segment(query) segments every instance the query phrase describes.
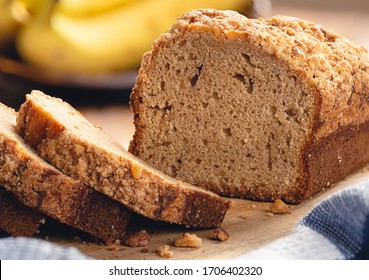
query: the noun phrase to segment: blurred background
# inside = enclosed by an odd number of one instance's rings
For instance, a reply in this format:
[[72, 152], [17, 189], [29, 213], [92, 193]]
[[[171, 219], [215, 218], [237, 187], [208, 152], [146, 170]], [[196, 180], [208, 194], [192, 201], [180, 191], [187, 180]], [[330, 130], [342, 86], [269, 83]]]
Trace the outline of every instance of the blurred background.
[[[107, 130], [126, 143], [133, 130], [128, 103], [130, 94], [143, 53], [150, 49], [151, 42], [169, 28], [180, 14], [193, 9], [203, 7], [236, 10], [250, 17], [269, 17], [276, 14], [282, 14], [298, 17], [318, 23], [347, 37], [356, 43], [369, 49], [369, 1], [359, 0], [344, 1], [326, 0], [311, 0], [307, 1], [289, 0], [178, 0], [58, 0], [0, 0], [0, 101], [17, 109], [24, 100], [24, 95], [34, 89], [39, 89], [48, 94], [62, 98], [78, 108], [92, 121], [103, 126], [107, 126]], [[122, 120], [126, 120], [126, 129], [116, 128], [122, 124]]]

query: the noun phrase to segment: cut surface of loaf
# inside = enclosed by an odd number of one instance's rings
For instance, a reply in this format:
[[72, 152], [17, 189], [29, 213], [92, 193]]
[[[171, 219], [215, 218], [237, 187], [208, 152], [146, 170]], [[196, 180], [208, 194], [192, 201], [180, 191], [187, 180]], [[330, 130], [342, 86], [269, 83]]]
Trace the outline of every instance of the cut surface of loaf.
[[87, 186], [65, 175], [55, 168], [40, 158], [24, 141], [16, 132], [16, 115], [15, 111], [0, 103], [0, 184], [4, 186], [6, 190], [10, 192], [23, 204], [63, 223], [88, 233], [93, 236], [98, 238], [109, 244], [118, 239], [124, 238], [126, 229], [130, 215], [130, 211], [118, 203]]
[[45, 216], [40, 213], [25, 206], [18, 201], [10, 192], [6, 191], [4, 187], [0, 186], [0, 229], [1, 229], [13, 236], [31, 236], [38, 233], [40, 227], [45, 221]]
[[169, 177], [152, 168], [126, 151], [121, 145], [90, 123], [77, 111], [68, 104], [59, 99], [48, 96], [38, 91], [34, 91], [26, 97], [26, 101], [21, 107], [18, 115], [17, 124], [18, 130], [25, 140], [36, 149], [39, 155], [67, 174], [86, 183], [98, 191], [120, 202], [132, 210], [149, 218], [196, 227], [212, 227], [219, 226], [222, 222], [231, 202], [215, 194], [176, 180]]
[[144, 56], [136, 83], [131, 95], [131, 103], [136, 131], [130, 145], [129, 151], [166, 174], [213, 191], [219, 194], [267, 201], [279, 198], [291, 203], [299, 203], [335, 182], [369, 161], [369, 60], [367, 50], [355, 46], [346, 39], [325, 29], [319, 25], [292, 17], [278, 16], [268, 19], [249, 19], [233, 11], [220, 11], [207, 9], [189, 12], [178, 19], [170, 30], [155, 41], [150, 52]]

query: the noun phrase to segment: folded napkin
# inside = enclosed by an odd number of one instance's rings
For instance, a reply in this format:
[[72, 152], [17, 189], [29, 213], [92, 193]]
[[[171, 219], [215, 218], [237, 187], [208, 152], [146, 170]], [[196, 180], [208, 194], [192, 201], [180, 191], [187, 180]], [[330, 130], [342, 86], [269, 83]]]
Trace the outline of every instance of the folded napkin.
[[369, 259], [369, 179], [342, 190], [325, 199], [312, 209], [310, 213], [302, 219], [297, 227], [290, 235], [272, 242], [268, 245], [238, 258], [243, 259], [316, 259], [320, 260], [325, 259]]
[[3, 260], [85, 260], [89, 259], [88, 257], [79, 252], [76, 248], [72, 247], [64, 247], [54, 244], [50, 242], [41, 240], [34, 238], [17, 237], [17, 238], [10, 237], [0, 239], [0, 259]]
[[[369, 180], [347, 188], [336, 193], [324, 200], [311, 210], [309, 214], [302, 219], [296, 228], [290, 235], [272, 242], [268, 245], [250, 253], [241, 256], [237, 259], [301, 259], [305, 260], [310, 259], [369, 259]], [[0, 259], [88, 259], [88, 257], [79, 252], [77, 249], [70, 247], [62, 247], [49, 242], [32, 238], [2, 238], [0, 241]]]

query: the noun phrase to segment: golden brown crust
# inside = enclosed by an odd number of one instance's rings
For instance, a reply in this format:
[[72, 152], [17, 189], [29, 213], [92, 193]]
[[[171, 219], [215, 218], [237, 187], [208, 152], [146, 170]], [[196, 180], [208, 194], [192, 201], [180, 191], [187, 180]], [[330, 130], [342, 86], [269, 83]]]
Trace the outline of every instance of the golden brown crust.
[[[59, 122], [42, 104], [41, 100], [46, 99], [64, 106], [61, 100], [51, 98], [41, 93], [35, 93], [27, 96], [27, 101], [21, 107], [18, 120], [18, 128], [29, 142], [35, 144], [35, 148], [40, 155], [64, 172], [75, 178], [84, 182], [99, 191], [127, 206], [131, 210], [156, 220], [161, 220], [193, 227], [218, 227], [222, 222], [226, 212], [232, 203], [214, 194], [168, 178], [163, 174], [146, 166], [130, 155], [126, 155], [120, 146], [121, 152], [117, 153], [84, 139], [75, 134], [66, 126], [70, 124]], [[46, 128], [51, 131], [60, 131], [56, 134], [47, 134]], [[89, 152], [79, 154], [76, 147]], [[38, 135], [42, 135], [46, 138], [39, 139]], [[48, 125], [43, 125], [45, 119]], [[64, 108], [69, 110], [70, 106]]]
[[0, 181], [3, 186], [17, 198], [20, 202], [29, 207], [47, 215], [61, 222], [87, 232], [92, 235], [101, 239], [106, 243], [111, 243], [124, 237], [126, 228], [130, 215], [129, 211], [117, 202], [113, 201], [79, 182], [65, 175], [38, 157], [23, 141], [17, 134], [15, 130], [16, 114], [9, 109], [2, 105], [1, 108], [3, 115], [3, 125], [7, 124], [7, 128], [3, 128], [0, 132], [0, 147], [1, 153], [0, 160], [3, 164], [0, 167]]
[[308, 176], [308, 190], [301, 199], [294, 199], [294, 202], [300, 202], [306, 198], [324, 189], [329, 187], [334, 183], [366, 164], [369, 160], [369, 120], [359, 125], [350, 125], [341, 128], [328, 136], [324, 137], [308, 148], [304, 163]]
[[11, 193], [6, 191], [4, 188], [0, 186], [0, 211], [1, 215], [0, 222], [0, 228], [13, 236], [31, 236], [37, 233], [41, 224], [44, 223], [46, 217], [40, 213], [29, 208], [21, 204]]

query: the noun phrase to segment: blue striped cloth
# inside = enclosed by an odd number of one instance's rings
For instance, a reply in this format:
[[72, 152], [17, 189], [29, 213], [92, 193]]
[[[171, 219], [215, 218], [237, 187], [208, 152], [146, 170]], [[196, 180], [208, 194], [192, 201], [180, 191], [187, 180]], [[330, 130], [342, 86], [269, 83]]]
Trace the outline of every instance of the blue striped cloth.
[[3, 260], [85, 260], [90, 259], [75, 248], [73, 247], [64, 247], [56, 245], [50, 242], [34, 238], [17, 237], [17, 238], [10, 237], [0, 239], [0, 259]]
[[[347, 188], [334, 194], [320, 203], [306, 216], [301, 221], [294, 231], [289, 235], [273, 242], [265, 247], [239, 257], [239, 259], [321, 259], [369, 259], [369, 180]], [[0, 259], [72, 259], [76, 260], [89, 258], [76, 249], [71, 247], [65, 248], [46, 241], [30, 238], [2, 238], [0, 241]]]

